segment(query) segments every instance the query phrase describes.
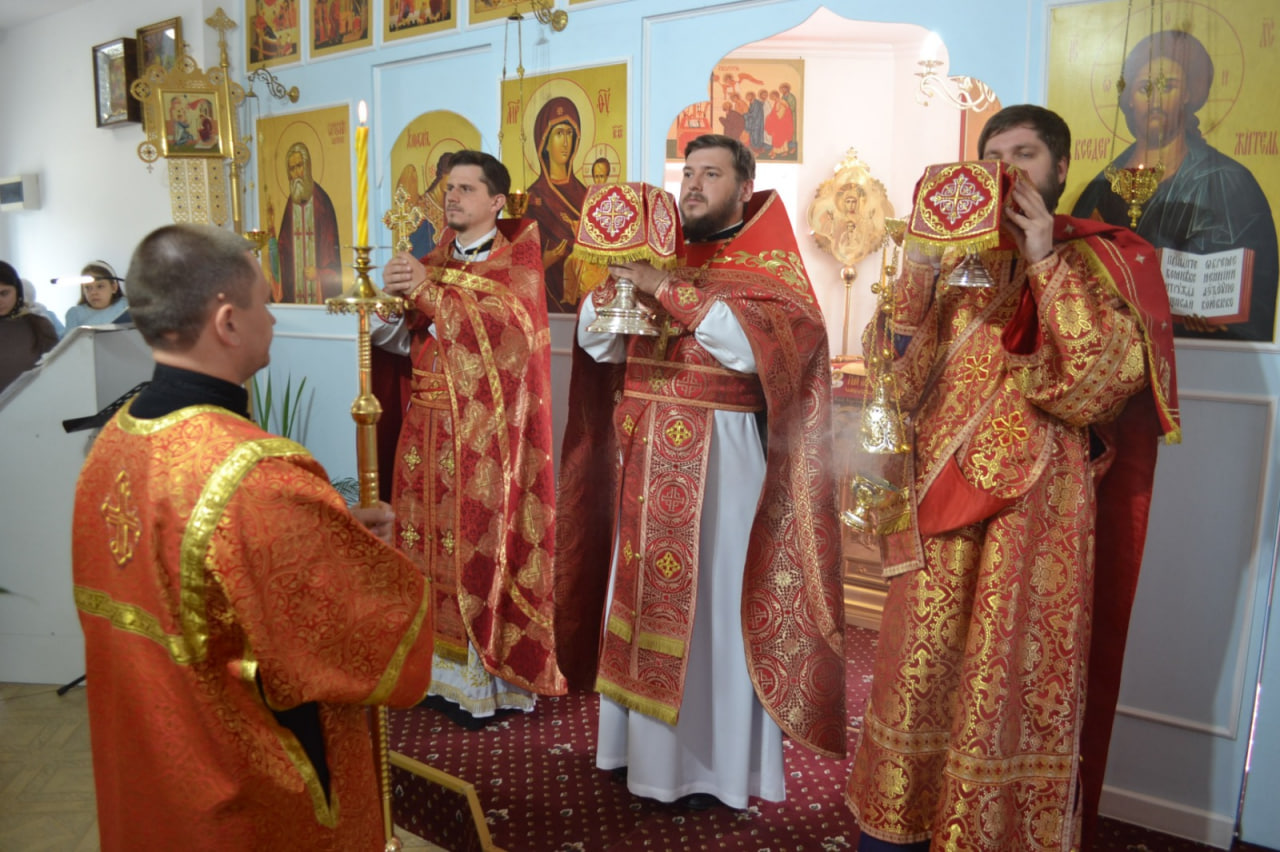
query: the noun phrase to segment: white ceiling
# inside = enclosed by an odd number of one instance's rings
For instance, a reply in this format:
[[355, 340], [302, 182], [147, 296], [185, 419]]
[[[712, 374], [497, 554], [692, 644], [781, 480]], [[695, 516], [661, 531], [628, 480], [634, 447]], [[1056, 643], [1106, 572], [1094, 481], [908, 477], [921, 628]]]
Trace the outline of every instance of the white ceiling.
[[0, 31], [6, 31], [40, 18], [56, 14], [83, 4], [89, 0], [18, 0], [0, 0]]

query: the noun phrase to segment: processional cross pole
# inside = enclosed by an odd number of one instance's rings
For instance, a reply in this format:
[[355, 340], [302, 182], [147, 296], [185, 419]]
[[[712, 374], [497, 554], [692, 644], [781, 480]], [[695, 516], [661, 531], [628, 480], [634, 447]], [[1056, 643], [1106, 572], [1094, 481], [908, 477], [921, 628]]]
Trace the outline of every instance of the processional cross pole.
[[[371, 361], [370, 316], [375, 314], [384, 319], [391, 319], [404, 313], [404, 301], [398, 297], [388, 296], [373, 284], [368, 274], [373, 267], [370, 257], [371, 246], [353, 246], [356, 280], [353, 286], [341, 296], [332, 297], [325, 302], [329, 313], [354, 313], [358, 319], [357, 351], [358, 393], [351, 407], [351, 415], [356, 424], [357, 468], [360, 498], [359, 505], [365, 508], [377, 506], [379, 502], [376, 425], [381, 415], [381, 406], [371, 389]], [[373, 708], [373, 733], [377, 774], [379, 781], [386, 844], [383, 852], [396, 852], [401, 849], [401, 842], [395, 836], [391, 811], [392, 793], [390, 777], [387, 706]]]

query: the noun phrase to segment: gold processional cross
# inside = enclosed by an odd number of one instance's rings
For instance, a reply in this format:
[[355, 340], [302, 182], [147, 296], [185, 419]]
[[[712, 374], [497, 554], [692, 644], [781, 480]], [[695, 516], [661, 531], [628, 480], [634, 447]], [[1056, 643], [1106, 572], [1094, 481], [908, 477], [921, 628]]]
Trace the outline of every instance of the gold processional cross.
[[421, 208], [415, 205], [410, 205], [406, 190], [402, 186], [397, 188], [393, 196], [393, 207], [385, 213], [382, 222], [392, 231], [395, 251], [409, 251], [411, 247], [410, 236], [426, 218]]

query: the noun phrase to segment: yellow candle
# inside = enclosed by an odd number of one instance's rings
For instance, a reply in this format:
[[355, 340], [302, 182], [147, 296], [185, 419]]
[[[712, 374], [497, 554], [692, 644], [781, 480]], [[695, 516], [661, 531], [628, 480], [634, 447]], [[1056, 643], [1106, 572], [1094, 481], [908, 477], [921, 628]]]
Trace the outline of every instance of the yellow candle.
[[367, 109], [365, 101], [361, 100], [358, 106], [359, 125], [356, 132], [357, 188], [357, 203], [356, 246], [369, 246], [368, 229], [368, 142]]

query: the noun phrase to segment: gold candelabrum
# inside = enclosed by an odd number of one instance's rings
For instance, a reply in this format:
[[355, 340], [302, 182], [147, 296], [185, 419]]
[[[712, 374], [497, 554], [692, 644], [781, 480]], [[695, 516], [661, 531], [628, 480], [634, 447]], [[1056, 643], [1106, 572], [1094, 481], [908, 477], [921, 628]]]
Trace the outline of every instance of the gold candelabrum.
[[[865, 355], [867, 380], [860, 425], [860, 435], [863, 451], [874, 456], [899, 456], [910, 451], [891, 365], [895, 354], [890, 318], [892, 313], [894, 281], [898, 272], [898, 255], [906, 225], [904, 220], [887, 217], [880, 278], [871, 288], [877, 299], [877, 309], [870, 328]], [[841, 514], [842, 523], [860, 532], [883, 534], [905, 528], [909, 513], [903, 489], [894, 485], [885, 477], [860, 472], [852, 479], [853, 506]]]
[[[371, 389], [371, 358], [370, 315], [375, 314], [384, 319], [391, 319], [403, 313], [406, 304], [400, 297], [390, 296], [378, 289], [369, 277], [373, 265], [370, 259], [372, 246], [353, 246], [356, 280], [350, 289], [340, 296], [330, 298], [325, 302], [329, 313], [355, 314], [358, 319], [357, 355], [358, 393], [351, 407], [352, 418], [356, 424], [357, 467], [359, 487], [359, 506], [367, 509], [379, 504], [376, 425], [382, 413], [380, 404]], [[373, 733], [386, 841], [383, 852], [397, 852], [402, 846], [395, 836], [391, 810], [392, 794], [390, 775], [388, 732], [388, 711], [384, 705], [373, 708]]]
[[1150, 166], [1143, 164], [1120, 168], [1109, 166], [1105, 169], [1104, 173], [1113, 191], [1127, 202], [1131, 228], [1136, 229], [1144, 205], [1153, 196], [1164, 173], [1164, 166], [1160, 162]]

